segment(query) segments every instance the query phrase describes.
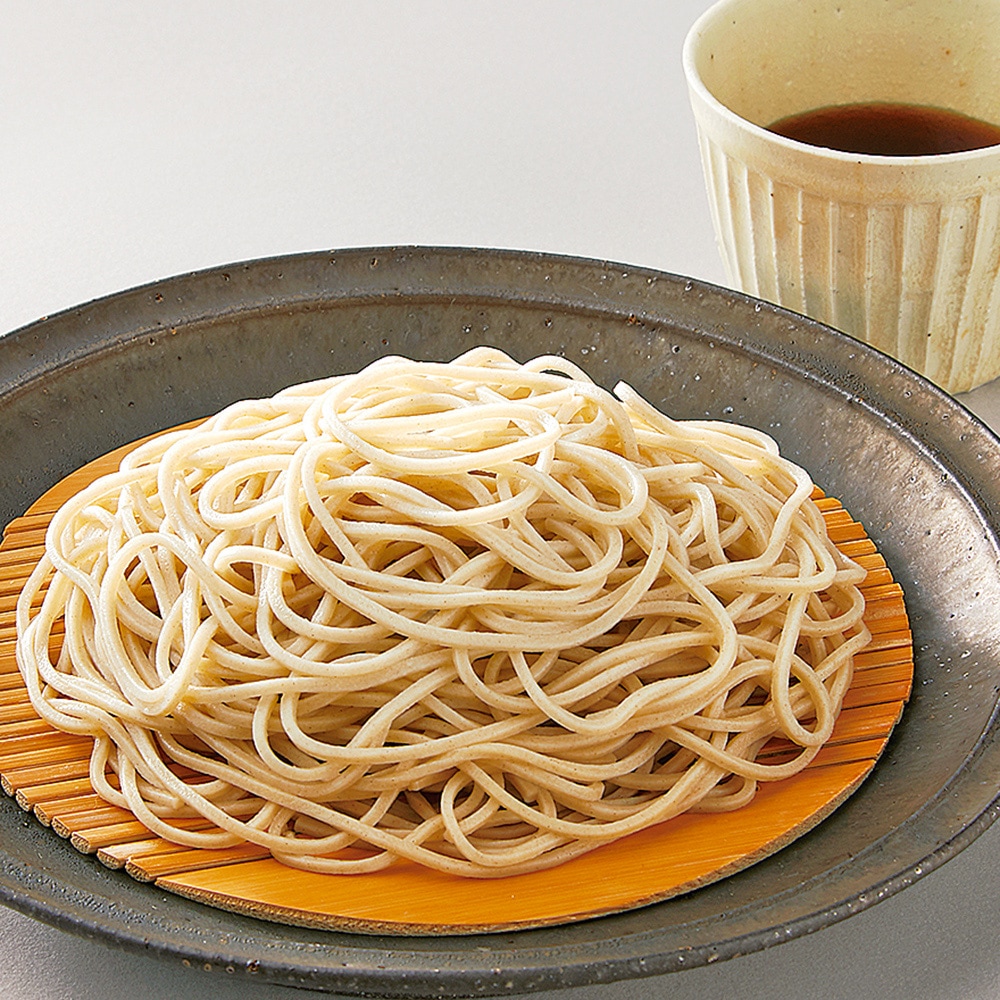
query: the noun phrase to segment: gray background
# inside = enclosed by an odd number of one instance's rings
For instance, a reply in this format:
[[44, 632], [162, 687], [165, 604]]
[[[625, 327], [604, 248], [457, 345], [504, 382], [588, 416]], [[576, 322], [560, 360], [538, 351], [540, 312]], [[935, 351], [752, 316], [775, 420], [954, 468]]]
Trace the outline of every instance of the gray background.
[[[41, 2], [29, 5], [0, 0], [0, 334], [83, 301], [169, 275], [238, 260], [316, 249], [409, 243], [530, 249], [614, 260], [725, 283], [711, 228], [679, 56], [683, 36], [709, 0], [618, 3], [584, 2], [263, 3]], [[1000, 997], [1000, 828], [993, 828], [954, 860], [894, 898], [810, 937], [715, 966], [665, 977], [572, 990], [581, 999], [736, 996], [772, 1000], [850, 997], [968, 1000]], [[78, 939], [0, 907], [0, 997], [111, 1000], [209, 995], [224, 1000], [274, 1000], [304, 995], [282, 987], [241, 983]], [[1000, 427], [1000, 380], [961, 399], [995, 428]]]

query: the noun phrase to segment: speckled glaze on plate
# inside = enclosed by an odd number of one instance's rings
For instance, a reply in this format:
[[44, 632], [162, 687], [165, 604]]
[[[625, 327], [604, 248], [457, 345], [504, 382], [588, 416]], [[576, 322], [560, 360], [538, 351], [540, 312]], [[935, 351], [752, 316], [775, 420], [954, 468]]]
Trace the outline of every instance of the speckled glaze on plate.
[[5, 524], [66, 473], [121, 443], [218, 409], [229, 402], [329, 373], [355, 370], [385, 352], [444, 360], [478, 343], [492, 343], [523, 359], [545, 352], [563, 352], [608, 386], [623, 378], [672, 416], [728, 418], [764, 429], [863, 523], [904, 589], [915, 639], [916, 683], [910, 703], [875, 771], [845, 805], [806, 836], [751, 869], [680, 898], [580, 924], [499, 934], [430, 938], [382, 937], [284, 927], [211, 909], [134, 881], [61, 843], [10, 800], [0, 801], [0, 901], [58, 926], [123, 947], [255, 979], [346, 994], [419, 997], [510, 994], [663, 973], [766, 947], [835, 922], [906, 886], [969, 844], [995, 818], [1000, 769], [996, 724], [1000, 623], [1000, 485], [1000, 442], [960, 405], [898, 363], [813, 321], [738, 294], [676, 276], [612, 263], [494, 250], [381, 248], [317, 253], [237, 264], [166, 280], [83, 305], [17, 331], [0, 341], [0, 451], [8, 460], [0, 488], [0, 510]]

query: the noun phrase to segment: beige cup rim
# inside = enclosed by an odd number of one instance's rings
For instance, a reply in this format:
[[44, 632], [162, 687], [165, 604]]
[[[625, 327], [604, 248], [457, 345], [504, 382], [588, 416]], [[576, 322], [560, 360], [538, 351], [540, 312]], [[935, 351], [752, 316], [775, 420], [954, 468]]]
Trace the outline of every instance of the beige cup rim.
[[896, 168], [927, 168], [944, 163], [956, 163], [996, 157], [1000, 151], [1000, 143], [972, 150], [914, 156], [856, 153], [817, 146], [782, 136], [750, 121], [734, 112], [714, 95], [703, 82], [696, 66], [696, 52], [704, 26], [719, 16], [724, 9], [742, 2], [744, 0], [718, 0], [697, 18], [686, 35], [682, 50], [682, 66], [689, 86], [708, 107], [733, 126], [749, 133], [762, 142], [828, 161], [833, 160], [846, 163], [870, 165], [874, 167], [891, 165]]

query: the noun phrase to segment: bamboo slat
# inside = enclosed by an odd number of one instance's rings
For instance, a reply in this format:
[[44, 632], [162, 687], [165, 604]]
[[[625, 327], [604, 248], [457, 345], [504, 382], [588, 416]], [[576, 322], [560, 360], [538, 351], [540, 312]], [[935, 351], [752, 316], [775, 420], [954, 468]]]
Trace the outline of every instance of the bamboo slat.
[[25, 811], [33, 811], [45, 823], [41, 812], [49, 808], [51, 803], [61, 803], [67, 799], [74, 798], [92, 793], [92, 787], [89, 776], [35, 785], [16, 790], [15, 799]]
[[[162, 888], [222, 909], [296, 925], [402, 934], [466, 933], [555, 924], [611, 913], [665, 899], [729, 875], [774, 852], [822, 821], [864, 780], [883, 751], [910, 695], [913, 681], [912, 641], [902, 592], [871, 539], [835, 498], [815, 493], [836, 545], [865, 568], [866, 621], [874, 638], [855, 659], [855, 677], [831, 739], [802, 773], [785, 781], [762, 784], [755, 799], [737, 812], [717, 814], [688, 814], [606, 846], [548, 871], [497, 879], [462, 879], [403, 862], [377, 873], [348, 876], [325, 875], [287, 868], [253, 845], [197, 851], [159, 838], [126, 810], [104, 803], [93, 791], [88, 775], [91, 740], [55, 731], [34, 712], [16, 664], [13, 608], [21, 588], [43, 551], [43, 534], [54, 510], [96, 476], [113, 470], [132, 444], [111, 452], [56, 484], [6, 530], [0, 549], [0, 784], [17, 802], [81, 851], [96, 854], [104, 864]], [[774, 762], [793, 752], [790, 742], [775, 740], [764, 751]], [[208, 822], [199, 818], [184, 823], [193, 829], [210, 829]]]

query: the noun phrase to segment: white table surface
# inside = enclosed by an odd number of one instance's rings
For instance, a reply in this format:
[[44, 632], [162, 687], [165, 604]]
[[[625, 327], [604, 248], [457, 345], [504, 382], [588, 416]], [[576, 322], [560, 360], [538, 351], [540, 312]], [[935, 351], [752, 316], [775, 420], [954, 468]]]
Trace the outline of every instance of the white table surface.
[[[357, 246], [424, 244], [519, 248], [615, 260], [725, 283], [711, 228], [679, 56], [683, 35], [709, 0], [648, 0], [644, 2], [305, 2], [36, 2], [0, 1], [0, 333], [107, 293], [201, 267], [290, 252]], [[1000, 997], [1000, 827], [994, 827], [955, 859], [902, 893], [840, 924], [761, 953], [671, 976], [572, 990], [577, 999], [735, 997], [773, 1000], [850, 997], [967, 1000]], [[229, 979], [79, 939], [0, 906], [0, 996], [14, 1000], [114, 1000], [209, 996], [222, 1000], [267, 1000], [304, 995], [284, 987]], [[1000, 380], [962, 399], [995, 428], [1000, 427]]]

